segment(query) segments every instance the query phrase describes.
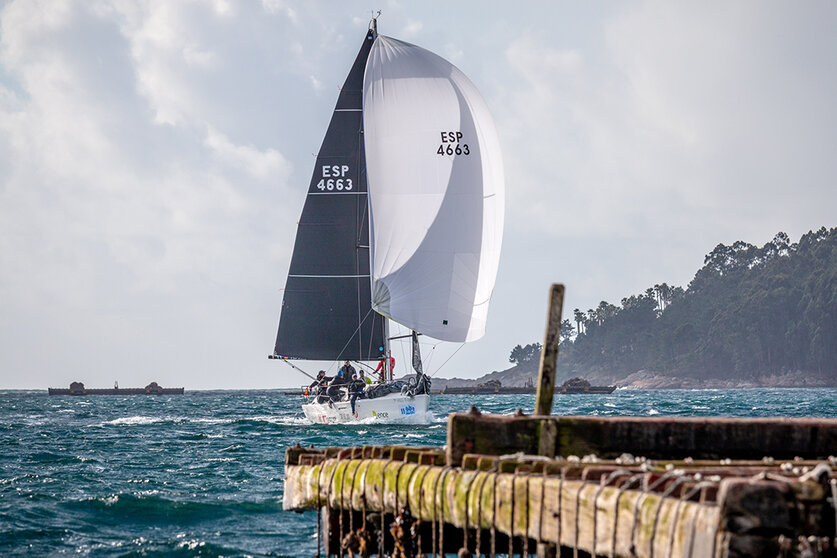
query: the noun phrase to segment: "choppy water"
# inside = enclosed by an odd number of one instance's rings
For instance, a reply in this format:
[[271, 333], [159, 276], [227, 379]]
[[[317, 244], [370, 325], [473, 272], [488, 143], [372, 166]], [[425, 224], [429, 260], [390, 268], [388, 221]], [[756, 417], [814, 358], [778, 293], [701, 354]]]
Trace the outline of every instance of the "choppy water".
[[[446, 414], [477, 404], [483, 411], [509, 414], [520, 408], [531, 414], [535, 402], [532, 395], [477, 396], [434, 396], [430, 404], [434, 416], [427, 424], [405, 426], [370, 424], [351, 426], [311, 425], [302, 418], [298, 399], [275, 392], [218, 391], [168, 397], [48, 397], [44, 392], [0, 391], [0, 556], [47, 556], [65, 554], [103, 556], [312, 556], [316, 553], [315, 515], [282, 512], [284, 448], [297, 442], [318, 447], [385, 444], [444, 445]], [[837, 418], [837, 390], [751, 390], [640, 391], [620, 390], [609, 396], [584, 395], [556, 396], [553, 414], [661, 416], [808, 416]]]

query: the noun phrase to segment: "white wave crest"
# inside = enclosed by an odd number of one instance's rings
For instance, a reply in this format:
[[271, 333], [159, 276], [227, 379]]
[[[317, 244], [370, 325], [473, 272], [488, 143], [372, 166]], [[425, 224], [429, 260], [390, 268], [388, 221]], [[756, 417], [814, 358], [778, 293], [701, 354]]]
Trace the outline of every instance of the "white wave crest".
[[101, 426], [110, 425], [143, 425], [161, 423], [170, 420], [170, 419], [162, 417], [136, 416], [131, 416], [129, 417], [122, 417], [101, 423]]

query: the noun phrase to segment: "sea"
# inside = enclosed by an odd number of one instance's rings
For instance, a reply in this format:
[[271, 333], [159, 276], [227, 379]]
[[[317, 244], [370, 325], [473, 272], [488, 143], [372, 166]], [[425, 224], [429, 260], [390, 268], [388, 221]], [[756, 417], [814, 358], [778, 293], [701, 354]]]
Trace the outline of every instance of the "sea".
[[[425, 424], [403, 425], [373, 423], [350, 425], [315, 425], [302, 418], [300, 398], [277, 391], [189, 391], [179, 396], [47, 396], [46, 391], [0, 391], [0, 556], [21, 556], [194, 557], [282, 557], [315, 556], [317, 548], [315, 512], [298, 513], [282, 511], [285, 448], [298, 443], [318, 447], [394, 444], [443, 446], [446, 439], [446, 415], [478, 406], [483, 412], [506, 414], [533, 412], [535, 395], [433, 396], [430, 406], [432, 414]], [[837, 389], [657, 390], [651, 391], [620, 389], [609, 395], [555, 395], [553, 415], [632, 416], [837, 417]]]

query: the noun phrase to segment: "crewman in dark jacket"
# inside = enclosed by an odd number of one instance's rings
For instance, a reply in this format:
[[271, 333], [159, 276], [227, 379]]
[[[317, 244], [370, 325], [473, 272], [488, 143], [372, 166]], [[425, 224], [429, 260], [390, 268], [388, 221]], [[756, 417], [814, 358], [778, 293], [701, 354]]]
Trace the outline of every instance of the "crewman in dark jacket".
[[309, 388], [312, 388], [326, 385], [334, 378], [332, 377], [326, 376], [326, 372], [324, 370], [320, 370], [317, 375], [316, 379], [309, 385]]
[[350, 382], [341, 367], [337, 374], [331, 381], [328, 388], [327, 393], [331, 401], [339, 401], [342, 397], [341, 388]]
[[355, 415], [356, 401], [358, 397], [362, 397], [366, 386], [366, 382], [362, 379], [359, 379], [356, 373], [349, 384], [349, 390], [352, 414]]
[[318, 395], [317, 402], [322, 403], [326, 401], [326, 388], [333, 378], [333, 377], [326, 376], [326, 372], [324, 370], [320, 370], [317, 375], [316, 379], [309, 385], [312, 395]]
[[355, 368], [351, 365], [349, 360], [346, 360], [344, 364], [340, 369], [343, 373], [346, 382], [347, 384], [356, 372]]

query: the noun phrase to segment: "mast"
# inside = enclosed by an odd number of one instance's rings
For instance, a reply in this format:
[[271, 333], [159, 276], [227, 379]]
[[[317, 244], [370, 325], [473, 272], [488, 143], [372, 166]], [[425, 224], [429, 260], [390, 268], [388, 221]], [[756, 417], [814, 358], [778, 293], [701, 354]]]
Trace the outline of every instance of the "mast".
[[381, 12], [379, 9], [377, 13], [371, 20], [369, 26], [369, 30], [372, 34], [373, 38], [377, 38], [378, 34], [377, 27], [377, 17], [380, 16]]
[[[384, 330], [383, 337], [384, 376], [385, 379], [394, 380], [394, 372], [391, 365], [391, 342], [389, 338], [390, 331], [389, 320], [385, 315], [383, 318], [383, 326]], [[379, 9], [376, 14], [371, 20], [369, 26], [369, 32], [373, 38], [373, 42], [378, 37], [377, 22], [377, 17], [382, 13]]]
[[389, 319], [384, 317], [384, 353], [383, 355], [385, 360], [384, 369], [384, 377], [392, 380], [393, 373], [391, 369], [391, 342], [389, 338]]

